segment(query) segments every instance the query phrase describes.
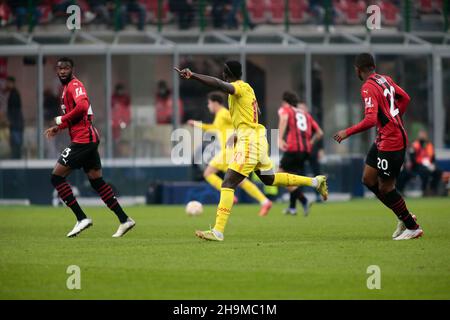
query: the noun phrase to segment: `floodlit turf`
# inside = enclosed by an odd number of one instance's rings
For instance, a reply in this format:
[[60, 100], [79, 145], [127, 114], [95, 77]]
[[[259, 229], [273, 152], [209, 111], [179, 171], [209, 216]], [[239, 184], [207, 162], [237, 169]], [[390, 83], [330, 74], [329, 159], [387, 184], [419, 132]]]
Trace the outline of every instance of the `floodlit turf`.
[[[205, 242], [194, 237], [194, 229], [206, 229], [214, 220], [215, 206], [208, 206], [201, 217], [188, 217], [180, 206], [151, 206], [127, 208], [128, 213], [138, 222], [136, 228], [122, 239], [111, 238], [117, 227], [116, 218], [105, 208], [86, 208], [87, 213], [94, 219], [94, 226], [76, 238], [68, 239], [64, 236], [73, 226], [74, 218], [67, 208], [35, 207], [0, 207], [0, 299], [257, 299], [450, 299], [450, 200], [446, 199], [408, 200], [409, 208], [417, 215], [425, 233], [423, 239], [408, 241], [392, 241], [391, 236], [396, 224], [393, 214], [374, 200], [363, 200], [314, 206], [308, 218], [281, 215], [282, 205], [275, 205], [268, 218], [257, 217], [257, 205], [239, 205], [235, 207], [223, 243]], [[68, 265], [78, 265], [81, 270], [81, 290], [68, 290], [66, 285]], [[369, 276], [366, 272], [369, 265], [378, 265], [381, 271], [381, 290], [368, 290], [366, 283]]]

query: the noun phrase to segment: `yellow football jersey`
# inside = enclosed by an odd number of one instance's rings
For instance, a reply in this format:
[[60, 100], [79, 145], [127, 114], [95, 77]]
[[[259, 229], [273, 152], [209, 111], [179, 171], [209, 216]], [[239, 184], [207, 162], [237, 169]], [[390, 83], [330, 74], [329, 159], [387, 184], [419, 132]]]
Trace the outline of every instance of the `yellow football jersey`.
[[239, 80], [231, 83], [235, 89], [235, 94], [228, 96], [228, 100], [229, 108], [233, 125], [239, 134], [249, 129], [266, 129], [258, 123], [259, 110], [257, 100], [253, 88], [247, 83], [241, 80]]
[[226, 143], [230, 135], [232, 135], [234, 130], [231, 118], [230, 113], [227, 108], [223, 107], [215, 114], [214, 120], [212, 124], [208, 124], [202, 123], [201, 126], [202, 130], [209, 131], [214, 131], [218, 139], [222, 150], [226, 150]]

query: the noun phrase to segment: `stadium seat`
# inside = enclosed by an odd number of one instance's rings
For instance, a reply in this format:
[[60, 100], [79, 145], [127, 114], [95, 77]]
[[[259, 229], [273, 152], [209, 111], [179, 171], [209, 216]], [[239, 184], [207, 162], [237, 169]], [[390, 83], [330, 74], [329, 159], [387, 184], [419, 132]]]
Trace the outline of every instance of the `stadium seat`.
[[269, 1], [269, 21], [272, 23], [276, 24], [283, 23], [285, 20], [285, 4], [284, 0], [271, 0], [273, 1]]
[[420, 0], [416, 2], [416, 8], [419, 13], [424, 14], [442, 13], [444, 4], [443, 0]]
[[247, 7], [250, 19], [253, 23], [259, 24], [260, 23], [264, 23], [267, 21], [267, 17], [266, 13], [267, 9], [267, 4], [265, 0], [251, 0], [247, 1]]
[[362, 23], [365, 16], [366, 5], [364, 1], [360, 0], [341, 0], [334, 2], [335, 8], [339, 15], [342, 17], [343, 23], [353, 25]]
[[[147, 21], [151, 22], [152, 23], [158, 23], [158, 0], [140, 0], [141, 3], [145, 5], [147, 13], [148, 13], [147, 18], [148, 16]], [[164, 0], [162, 4], [161, 17], [162, 24], [163, 23], [168, 23], [170, 20], [170, 15], [169, 4], [167, 0]]]
[[290, 22], [293, 23], [297, 23], [297, 24], [306, 22], [308, 18], [308, 13], [307, 13], [309, 8], [308, 1], [304, 0], [290, 0], [289, 3], [289, 14]]
[[433, 0], [417, 0], [419, 1], [414, 1], [416, 2], [417, 10], [421, 13], [433, 13], [434, 11]]
[[400, 11], [398, 7], [390, 1], [388, 0], [383, 0], [378, 2], [378, 4], [381, 10], [382, 16], [382, 22], [384, 25], [391, 26], [396, 26], [399, 24], [400, 20]]

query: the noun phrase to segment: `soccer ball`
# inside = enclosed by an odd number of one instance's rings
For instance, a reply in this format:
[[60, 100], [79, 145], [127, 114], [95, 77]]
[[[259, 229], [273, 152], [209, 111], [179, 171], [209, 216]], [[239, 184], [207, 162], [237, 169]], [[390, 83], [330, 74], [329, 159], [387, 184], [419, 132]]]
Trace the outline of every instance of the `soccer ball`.
[[187, 214], [191, 216], [195, 216], [200, 215], [203, 211], [203, 207], [201, 203], [197, 201], [191, 201], [187, 203], [185, 210]]

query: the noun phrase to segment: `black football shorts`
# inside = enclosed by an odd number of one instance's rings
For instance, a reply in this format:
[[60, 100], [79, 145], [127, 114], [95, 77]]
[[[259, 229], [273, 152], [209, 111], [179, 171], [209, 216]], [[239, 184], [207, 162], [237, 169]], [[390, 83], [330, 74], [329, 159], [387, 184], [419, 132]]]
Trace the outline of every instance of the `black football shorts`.
[[83, 168], [84, 171], [87, 172], [93, 169], [101, 169], [101, 163], [100, 156], [98, 152], [98, 147], [99, 143], [89, 143], [83, 144], [75, 143], [71, 143], [68, 147], [63, 150], [58, 160], [60, 164], [74, 169], [78, 169]]
[[382, 151], [378, 150], [376, 144], [373, 144], [367, 155], [366, 160], [366, 164], [371, 167], [375, 168], [378, 172], [378, 177], [386, 179], [393, 178], [397, 178], [399, 174], [405, 158], [405, 149], [400, 150], [396, 151]]
[[300, 175], [304, 174], [304, 169], [305, 161], [309, 158], [309, 154], [304, 152], [285, 152], [282, 157], [280, 161], [280, 169], [285, 172]]

